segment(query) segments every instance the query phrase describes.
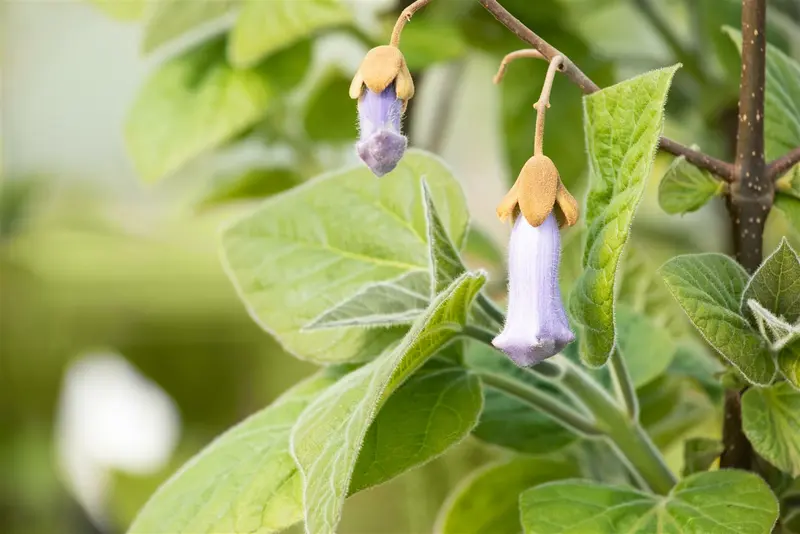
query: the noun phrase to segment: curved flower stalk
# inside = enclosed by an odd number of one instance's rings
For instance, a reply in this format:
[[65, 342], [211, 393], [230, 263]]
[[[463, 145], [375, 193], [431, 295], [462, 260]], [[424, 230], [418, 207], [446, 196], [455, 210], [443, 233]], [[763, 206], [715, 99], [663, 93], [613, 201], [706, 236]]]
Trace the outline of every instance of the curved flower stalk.
[[[516, 182], [497, 208], [498, 217], [504, 221], [510, 218], [514, 221], [509, 248], [509, 298], [507, 318], [503, 330], [493, 341], [493, 345], [504, 352], [519, 366], [532, 366], [558, 353], [576, 338], [570, 328], [561, 297], [558, 279], [561, 249], [560, 226], [573, 226], [577, 222], [579, 213], [577, 202], [563, 185], [554, 163], [542, 153], [545, 111], [549, 104], [549, 95], [555, 73], [562, 61], [558, 55], [551, 61], [540, 99], [534, 106], [537, 110], [537, 119], [534, 154], [524, 165]], [[538, 55], [516, 52], [505, 58], [494, 81], [499, 83], [508, 61], [517, 57], [542, 57]]]
[[405, 25], [416, 11], [431, 1], [429, 0], [418, 0], [402, 12], [393, 31], [390, 44], [373, 48], [366, 55], [354, 77], [349, 90], [350, 97], [358, 100], [358, 109], [360, 136], [356, 148], [358, 155], [377, 177], [381, 177], [394, 169], [404, 154], [408, 142], [401, 130], [401, 120], [409, 100], [414, 96], [414, 84], [404, 57], [399, 48], [400, 36]]

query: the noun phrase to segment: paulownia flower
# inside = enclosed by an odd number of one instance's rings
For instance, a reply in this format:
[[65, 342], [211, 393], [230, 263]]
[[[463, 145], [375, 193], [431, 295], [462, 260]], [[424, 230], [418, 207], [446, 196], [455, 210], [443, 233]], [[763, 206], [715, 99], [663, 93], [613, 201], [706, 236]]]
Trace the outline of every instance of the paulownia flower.
[[407, 146], [407, 140], [401, 130], [401, 119], [409, 99], [414, 95], [414, 86], [403, 55], [396, 46], [379, 46], [369, 51], [356, 74], [350, 88], [350, 96], [358, 101], [358, 110], [360, 133], [360, 139], [356, 145], [358, 155], [376, 176], [382, 176], [394, 169], [402, 157]]
[[561, 245], [559, 228], [554, 216], [551, 212], [538, 227], [530, 226], [525, 217], [516, 217], [510, 240], [509, 255], [509, 297], [506, 323], [503, 330], [493, 341], [493, 345], [504, 352], [519, 366], [531, 366], [558, 353], [575, 338], [569, 326], [561, 298], [558, 279]]
[[559, 270], [561, 243], [559, 227], [564, 225], [571, 226], [578, 220], [578, 204], [562, 184], [556, 167], [550, 159], [542, 155], [535, 155], [526, 162], [515, 184], [498, 207], [497, 212], [501, 219], [514, 218], [509, 249], [509, 297], [507, 319], [503, 330], [493, 341], [493, 345], [507, 354], [519, 366], [531, 366], [558, 353], [576, 337], [570, 329], [561, 297], [559, 283]]

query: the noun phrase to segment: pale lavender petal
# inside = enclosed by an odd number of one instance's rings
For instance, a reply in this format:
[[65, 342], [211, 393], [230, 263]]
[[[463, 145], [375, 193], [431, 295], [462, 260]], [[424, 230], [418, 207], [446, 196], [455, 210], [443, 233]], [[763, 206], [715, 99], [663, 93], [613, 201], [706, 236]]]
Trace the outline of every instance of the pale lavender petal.
[[402, 157], [407, 147], [407, 138], [401, 134], [401, 120], [403, 108], [403, 103], [396, 95], [394, 82], [380, 93], [375, 93], [365, 88], [358, 102], [358, 111], [360, 131], [360, 140], [356, 145], [358, 155], [376, 176], [380, 177], [394, 169]]
[[509, 299], [506, 323], [503, 330], [493, 341], [493, 345], [504, 352], [519, 366], [531, 366], [558, 353], [575, 338], [569, 326], [561, 298], [558, 277], [561, 247], [560, 234], [556, 220], [551, 213], [540, 227], [532, 227], [522, 215], [517, 217], [511, 235], [509, 253]]
[[357, 143], [356, 148], [359, 156], [372, 171], [376, 176], [380, 177], [392, 171], [397, 165], [401, 159], [407, 146], [407, 138], [399, 134], [384, 130], [375, 133], [367, 139]]
[[365, 88], [358, 102], [358, 110], [360, 133], [360, 138], [362, 142], [379, 131], [390, 131], [397, 134], [401, 134], [401, 122], [403, 103], [396, 95], [394, 83], [391, 83], [382, 93], [377, 93]]

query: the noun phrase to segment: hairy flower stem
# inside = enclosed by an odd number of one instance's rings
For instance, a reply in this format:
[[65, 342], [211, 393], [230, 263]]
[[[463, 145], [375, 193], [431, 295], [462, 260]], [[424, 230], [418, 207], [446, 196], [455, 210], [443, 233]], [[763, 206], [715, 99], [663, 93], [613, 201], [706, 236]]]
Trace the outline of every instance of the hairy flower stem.
[[621, 408], [617, 402], [594, 380], [587, 375], [582, 369], [565, 358], [560, 357], [565, 372], [559, 382], [564, 392], [577, 400], [591, 413], [604, 436], [608, 439], [620, 457], [628, 466], [632, 473], [654, 492], [660, 494], [667, 494], [678, 481], [667, 466], [663, 457], [635, 417]]
[[609, 368], [617, 397], [625, 408], [632, 419], [638, 420], [639, 414], [639, 404], [634, 385], [631, 379], [630, 374], [619, 350], [614, 350], [610, 358], [610, 364]]
[[[578, 366], [562, 356], [557, 356], [528, 369], [533, 373], [557, 387], [566, 395], [578, 403], [590, 415], [591, 419], [571, 408], [545, 391], [541, 391], [523, 382], [513, 378], [483, 371], [473, 370], [481, 379], [486, 386], [502, 391], [523, 401], [545, 414], [559, 424], [580, 434], [591, 438], [608, 440], [614, 449], [636, 478], [646, 487], [659, 494], [667, 494], [677, 481], [674, 475], [667, 466], [662, 456], [636, 418], [618, 403], [595, 381]], [[478, 327], [466, 326], [461, 334], [486, 344], [491, 344], [492, 334]]]
[[390, 41], [390, 46], [398, 47], [400, 42], [400, 38], [403, 30], [406, 23], [410, 21], [413, 15], [419, 10], [426, 6], [432, 0], [417, 0], [402, 11], [393, 29]]
[[560, 55], [552, 58], [550, 62], [539, 100], [534, 104], [537, 114], [534, 147], [534, 155], [543, 155], [543, 146], [546, 109], [550, 107], [550, 96], [555, 74], [562, 64], [563, 59]]
[[600, 431], [591, 420], [566, 405], [546, 392], [537, 389], [523, 382], [498, 374], [480, 371], [476, 373], [486, 386], [499, 390], [528, 404], [548, 416], [561, 425], [585, 437], [597, 437], [602, 435]]

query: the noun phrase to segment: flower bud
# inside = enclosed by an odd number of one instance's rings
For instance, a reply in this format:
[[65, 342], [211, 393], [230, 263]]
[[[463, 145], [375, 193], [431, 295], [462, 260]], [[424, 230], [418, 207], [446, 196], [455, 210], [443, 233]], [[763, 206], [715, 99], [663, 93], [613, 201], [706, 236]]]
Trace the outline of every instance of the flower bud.
[[403, 104], [396, 96], [394, 82], [379, 93], [374, 92], [370, 89], [365, 89], [358, 102], [358, 112], [360, 132], [360, 140], [356, 145], [356, 149], [359, 156], [377, 177], [385, 175], [396, 167], [403, 155], [407, 146], [407, 138], [401, 134], [401, 123]]
[[562, 302], [559, 285], [559, 267], [561, 247], [560, 233], [554, 215], [550, 213], [538, 227], [531, 226], [525, 217], [517, 217], [511, 235], [509, 251], [509, 296], [507, 318], [503, 330], [493, 341], [493, 345], [504, 352], [519, 366], [531, 366], [558, 353], [576, 338], [570, 328]]

